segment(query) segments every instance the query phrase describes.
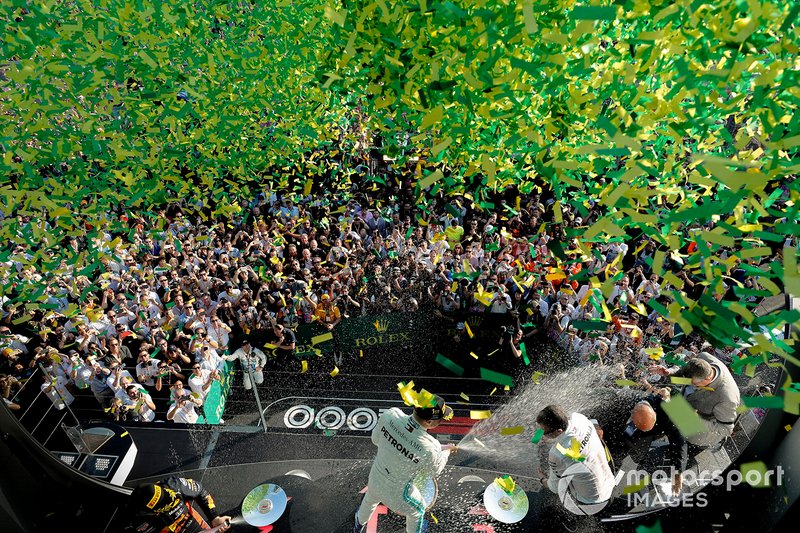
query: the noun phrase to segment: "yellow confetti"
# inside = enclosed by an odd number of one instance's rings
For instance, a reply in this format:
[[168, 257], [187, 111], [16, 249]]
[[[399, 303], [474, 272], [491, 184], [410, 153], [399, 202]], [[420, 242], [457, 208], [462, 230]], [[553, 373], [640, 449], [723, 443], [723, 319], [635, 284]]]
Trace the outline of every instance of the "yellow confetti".
[[328, 332], [323, 334], [312, 337], [311, 341], [313, 345], [319, 344], [333, 339], [333, 337], [332, 333]]
[[585, 458], [581, 453], [580, 448], [580, 442], [576, 439], [573, 436], [570, 441], [570, 448], [564, 448], [560, 443], [556, 443], [556, 449], [564, 455], [573, 459], [581, 463]]
[[301, 363], [301, 372], [299, 373], [306, 373], [308, 370], [308, 363], [306, 360], [302, 360]]
[[337, 366], [335, 366], [333, 370], [330, 372], [330, 376], [333, 377], [337, 376], [339, 374], [339, 370]]
[[474, 335], [468, 323], [464, 321], [464, 325], [467, 333], [470, 338], [474, 338]]
[[470, 419], [477, 420], [486, 419], [490, 418], [492, 414], [490, 410], [470, 410], [470, 416], [469, 414]]

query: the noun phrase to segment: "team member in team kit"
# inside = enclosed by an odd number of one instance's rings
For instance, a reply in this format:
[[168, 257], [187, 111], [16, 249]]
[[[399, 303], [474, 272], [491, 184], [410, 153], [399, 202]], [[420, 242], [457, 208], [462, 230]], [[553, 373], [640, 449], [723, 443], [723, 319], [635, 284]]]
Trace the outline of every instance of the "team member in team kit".
[[441, 445], [435, 438], [428, 434], [428, 430], [437, 427], [442, 421], [452, 419], [453, 411], [440, 396], [434, 396], [434, 406], [424, 408], [416, 407], [411, 415], [407, 415], [397, 408], [388, 409], [380, 417], [371, 437], [378, 450], [369, 475], [368, 489], [355, 516], [354, 532], [363, 533], [370, 518], [381, 502], [396, 513], [406, 516], [406, 533], [419, 533], [427, 529], [423, 516], [425, 511], [425, 504], [418, 488], [412, 482], [419, 474], [434, 478], [442, 472], [450, 455], [456, 448], [451, 445]]
[[565, 499], [566, 495], [559, 492], [559, 483], [562, 478], [567, 480], [567, 493], [571, 497], [570, 501], [562, 500], [567, 510], [576, 514], [591, 514], [603, 508], [605, 503], [610, 500], [615, 483], [614, 476], [608, 464], [605, 449], [593, 423], [585, 416], [576, 412], [569, 415], [558, 405], [549, 405], [539, 412], [536, 422], [545, 433], [541, 443], [550, 448], [547, 454], [547, 468], [540, 482], [550, 490]]
[[[135, 515], [127, 530], [145, 533], [198, 533], [213, 527], [219, 527], [218, 532], [222, 533], [230, 528], [231, 516], [220, 516], [213, 498], [201, 484], [191, 479], [175, 477], [154, 483], [143, 483], [136, 487], [131, 495], [131, 510]], [[197, 509], [202, 510], [202, 515]]]
[[250, 390], [253, 386], [251, 378], [255, 385], [259, 385], [263, 383], [264, 379], [263, 369], [267, 361], [266, 355], [262, 351], [257, 348], [253, 347], [248, 339], [243, 339], [241, 348], [232, 354], [223, 358], [227, 361], [231, 361], [239, 359], [242, 367], [243, 375], [243, 382], [245, 389]]

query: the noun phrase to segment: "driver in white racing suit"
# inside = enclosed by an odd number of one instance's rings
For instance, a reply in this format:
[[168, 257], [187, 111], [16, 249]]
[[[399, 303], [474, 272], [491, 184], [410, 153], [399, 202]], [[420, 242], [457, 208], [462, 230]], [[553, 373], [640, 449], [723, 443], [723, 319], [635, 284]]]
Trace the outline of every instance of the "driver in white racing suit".
[[[552, 492], [558, 494], [567, 510], [576, 514], [593, 514], [602, 509], [611, 497], [615, 482], [606, 454], [605, 448], [592, 422], [585, 416], [576, 412], [568, 416], [558, 405], [551, 405], [544, 408], [537, 417], [537, 422], [545, 433], [543, 443], [549, 443], [549, 452], [547, 458], [549, 472], [541, 481]], [[567, 490], [559, 492], [559, 483], [562, 478], [568, 482]]]
[[369, 475], [368, 489], [355, 516], [354, 532], [359, 533], [366, 531], [366, 525], [380, 502], [396, 513], [406, 516], [406, 533], [420, 533], [426, 530], [426, 523], [423, 519], [426, 505], [414, 480], [420, 474], [426, 477], [435, 478], [443, 471], [451, 452], [457, 449], [451, 445], [443, 445], [426, 431], [437, 426], [443, 421], [453, 417], [453, 410], [445, 404], [441, 397], [435, 396], [435, 406], [425, 408], [415, 407], [413, 414], [407, 415], [397, 408], [388, 409], [380, 417], [371, 435], [372, 442], [379, 448]]

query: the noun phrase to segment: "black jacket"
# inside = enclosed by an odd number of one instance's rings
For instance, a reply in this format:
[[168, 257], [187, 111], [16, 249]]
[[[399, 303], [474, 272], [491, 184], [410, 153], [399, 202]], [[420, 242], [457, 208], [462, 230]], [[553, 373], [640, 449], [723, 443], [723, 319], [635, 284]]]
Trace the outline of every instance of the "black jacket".
[[209, 522], [218, 516], [214, 500], [201, 484], [193, 480], [179, 477], [171, 477], [166, 480], [157, 483], [168, 497], [162, 497], [153, 510], [143, 512], [139, 509], [133, 525], [126, 531], [135, 531], [141, 533], [155, 533], [167, 530], [177, 533], [196, 533], [206, 529], [206, 525], [201, 522], [202, 518], [197, 515], [196, 507], [200, 508], [207, 518]]

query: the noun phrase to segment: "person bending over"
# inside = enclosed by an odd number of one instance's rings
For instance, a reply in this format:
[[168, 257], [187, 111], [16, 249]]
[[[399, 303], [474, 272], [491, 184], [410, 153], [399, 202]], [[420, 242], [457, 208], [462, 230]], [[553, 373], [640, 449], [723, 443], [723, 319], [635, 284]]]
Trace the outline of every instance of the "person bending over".
[[[130, 503], [134, 516], [132, 524], [127, 530], [142, 533], [198, 533], [209, 528], [220, 526], [219, 533], [229, 529], [230, 516], [219, 516], [214, 500], [201, 484], [193, 480], [179, 477], [171, 477], [156, 483], [142, 483], [132, 491]], [[198, 506], [206, 518], [197, 511]], [[210, 520], [210, 526], [206, 519]]]
[[[615, 484], [613, 475], [608, 463], [605, 449], [593, 423], [585, 416], [576, 412], [569, 415], [558, 405], [549, 405], [539, 412], [536, 422], [544, 432], [543, 443], [549, 443], [545, 475], [540, 481], [552, 492], [558, 494], [568, 511], [577, 514], [593, 514], [586, 506], [610, 501]], [[558, 491], [563, 478], [568, 483], [566, 491]]]

